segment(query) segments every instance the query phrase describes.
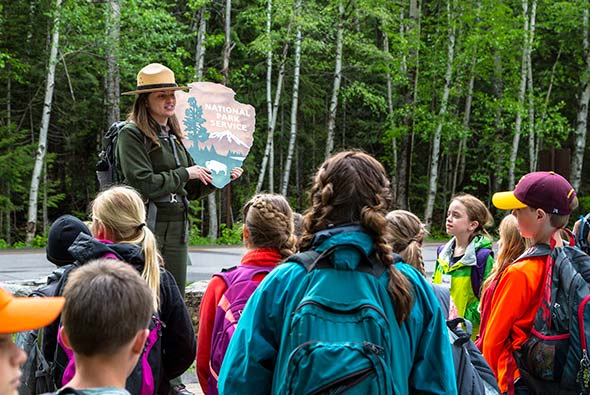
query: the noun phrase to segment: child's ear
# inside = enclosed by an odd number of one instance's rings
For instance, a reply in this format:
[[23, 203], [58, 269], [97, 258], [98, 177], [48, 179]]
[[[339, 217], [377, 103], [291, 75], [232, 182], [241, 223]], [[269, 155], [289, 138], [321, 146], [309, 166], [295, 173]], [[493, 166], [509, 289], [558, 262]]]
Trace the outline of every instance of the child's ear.
[[473, 232], [478, 228], [479, 224], [479, 222], [477, 221], [472, 221], [470, 224], [469, 229], [472, 233]]
[[144, 348], [145, 343], [149, 334], [149, 330], [148, 329], [145, 329], [138, 331], [133, 341], [132, 347], [132, 351], [136, 354], [141, 354]]
[[59, 332], [62, 340], [65, 346], [69, 349], [71, 349], [71, 345], [69, 339], [65, 330], [63, 326], [62, 325], [59, 329]]
[[540, 220], [541, 220], [547, 217], [547, 213], [543, 210], [541, 209], [537, 209], [536, 211], [537, 219]]
[[242, 233], [243, 237], [244, 245], [248, 246], [248, 244], [250, 237], [249, 231], [245, 224], [243, 224], [242, 229]]

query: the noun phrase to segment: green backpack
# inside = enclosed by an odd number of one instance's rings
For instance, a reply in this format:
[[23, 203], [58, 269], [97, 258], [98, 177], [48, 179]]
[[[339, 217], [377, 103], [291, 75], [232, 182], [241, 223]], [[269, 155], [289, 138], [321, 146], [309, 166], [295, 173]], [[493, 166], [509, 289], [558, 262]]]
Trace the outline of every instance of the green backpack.
[[[393, 387], [390, 363], [392, 359], [391, 325], [398, 325], [387, 316], [380, 300], [378, 278], [385, 273], [386, 267], [380, 262], [368, 257], [361, 248], [353, 244], [344, 244], [331, 247], [320, 254], [314, 251], [308, 251], [288, 258], [304, 266], [307, 271], [307, 289], [291, 316], [291, 323], [284, 332], [281, 347], [289, 356], [286, 366], [278, 367], [286, 370], [286, 376], [278, 392], [282, 394], [393, 394]], [[358, 250], [362, 258], [356, 270], [339, 270], [332, 265], [333, 251], [341, 248], [352, 248]]]

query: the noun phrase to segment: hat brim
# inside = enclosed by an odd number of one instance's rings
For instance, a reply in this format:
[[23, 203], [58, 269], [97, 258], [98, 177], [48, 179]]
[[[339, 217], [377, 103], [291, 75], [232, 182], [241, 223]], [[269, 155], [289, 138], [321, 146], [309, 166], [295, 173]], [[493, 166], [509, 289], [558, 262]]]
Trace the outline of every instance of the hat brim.
[[502, 210], [510, 210], [524, 208], [528, 206], [516, 198], [513, 191], [508, 191], [506, 192], [499, 192], [494, 194], [492, 198], [492, 202], [494, 206]]
[[183, 90], [187, 90], [191, 88], [186, 86], [185, 86], [182, 86], [178, 87], [165, 87], [153, 88], [137, 90], [125, 92], [120, 95], [132, 95], [136, 94], [149, 93], [159, 91], [170, 91]]
[[0, 309], [0, 333], [12, 333], [41, 328], [46, 326], [53, 322], [59, 315], [65, 303], [65, 298], [61, 297], [17, 297], [10, 300], [5, 306]]

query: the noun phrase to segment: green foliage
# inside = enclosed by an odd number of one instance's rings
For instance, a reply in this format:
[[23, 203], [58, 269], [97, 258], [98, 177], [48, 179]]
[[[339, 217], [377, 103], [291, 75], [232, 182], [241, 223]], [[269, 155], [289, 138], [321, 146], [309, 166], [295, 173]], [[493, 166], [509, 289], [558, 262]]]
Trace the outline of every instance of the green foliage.
[[228, 228], [225, 223], [220, 225], [221, 237], [218, 237], [217, 244], [222, 245], [238, 245], [242, 244], [242, 223], [235, 223], [232, 228]]
[[[94, 168], [100, 138], [106, 127], [105, 95], [106, 57], [110, 52], [117, 56], [121, 92], [135, 88], [137, 71], [150, 62], [162, 62], [176, 72], [177, 83], [191, 83], [195, 72], [196, 39], [201, 7], [205, 7], [206, 28], [204, 80], [222, 83], [222, 53], [225, 41], [225, 2], [152, 0], [121, 0], [120, 38], [113, 43], [107, 33], [113, 28], [109, 2], [63, 2], [59, 11], [61, 38], [47, 148], [47, 214], [50, 220], [66, 212], [84, 216], [96, 190]], [[360, 147], [380, 159], [389, 172], [400, 167], [402, 155], [408, 154], [409, 209], [422, 215], [428, 191], [431, 142], [439, 120], [447, 58], [448, 30], [445, 2], [422, 2], [420, 20], [409, 17], [409, 3], [380, 0], [345, 2], [342, 82], [337, 110], [335, 151]], [[274, 143], [274, 184], [277, 191], [284, 168], [290, 129], [296, 25], [302, 26], [301, 69], [297, 119], [298, 131], [288, 198], [297, 211], [306, 208], [305, 191], [309, 189], [313, 173], [324, 158], [327, 116], [333, 85], [338, 14], [336, 1], [304, 1], [299, 18], [295, 19], [293, 1], [273, 0], [271, 34], [266, 33], [266, 0], [234, 3], [231, 25], [232, 48], [228, 84], [236, 93], [236, 99], [255, 106], [257, 117], [254, 145], [245, 163], [243, 179], [232, 186], [232, 207], [234, 214], [253, 193], [265, 147], [267, 126], [266, 79], [267, 50], [273, 51], [272, 99], [276, 90], [277, 75], [285, 43], [288, 47]], [[521, 110], [523, 121], [516, 175], [528, 171], [528, 110], [517, 108], [523, 41], [523, 22], [520, 2], [501, 0], [465, 0], [452, 10], [451, 21], [456, 27], [455, 56], [447, 113], [443, 114], [439, 181], [434, 224], [440, 226], [455, 177], [455, 191], [470, 191], [487, 202], [494, 189], [506, 187], [516, 115]], [[0, 10], [0, 238], [17, 246], [24, 239], [30, 182], [43, 108], [43, 94], [54, 1], [14, 1]], [[541, 150], [553, 147], [571, 148], [585, 74], [582, 16], [587, 2], [538, 0], [537, 27], [532, 53], [535, 115], [534, 131], [538, 134]], [[191, 244], [213, 243], [201, 235], [207, 234], [208, 214], [203, 201], [191, 203]], [[241, 243], [241, 230], [221, 228], [221, 243]], [[465, 140], [464, 175], [456, 174], [459, 144]], [[129, 109], [133, 98], [121, 97], [121, 119]], [[471, 91], [472, 101], [468, 124], [465, 120], [465, 105]], [[588, 189], [588, 176], [584, 175], [582, 191]], [[392, 84], [389, 98], [386, 74]], [[387, 36], [390, 51], [384, 49]], [[391, 148], [395, 138], [397, 151]]]

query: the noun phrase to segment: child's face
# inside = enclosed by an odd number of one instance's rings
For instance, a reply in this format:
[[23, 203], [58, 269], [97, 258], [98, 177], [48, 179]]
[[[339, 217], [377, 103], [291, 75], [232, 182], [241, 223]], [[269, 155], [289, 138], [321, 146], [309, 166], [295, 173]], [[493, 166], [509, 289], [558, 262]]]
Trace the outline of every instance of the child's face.
[[455, 236], [455, 237], [473, 233], [477, 226], [477, 221], [471, 221], [468, 216], [466, 207], [460, 202], [454, 199], [449, 206], [446, 222], [446, 230], [448, 234]]
[[538, 216], [537, 215], [536, 210], [532, 210], [528, 207], [512, 210], [512, 215], [516, 216], [517, 222], [517, 226], [519, 231], [523, 237], [528, 238], [533, 238], [539, 231], [539, 223], [537, 220]]
[[21, 373], [20, 366], [26, 361], [26, 354], [19, 348], [15, 345], [10, 334], [0, 334], [0, 395], [17, 395], [17, 390], [20, 383]]

